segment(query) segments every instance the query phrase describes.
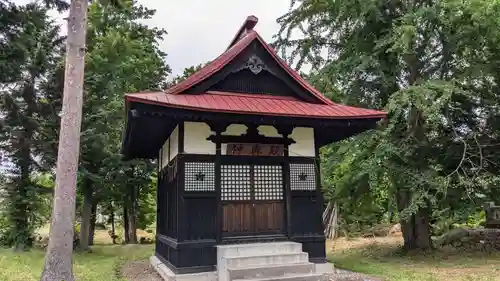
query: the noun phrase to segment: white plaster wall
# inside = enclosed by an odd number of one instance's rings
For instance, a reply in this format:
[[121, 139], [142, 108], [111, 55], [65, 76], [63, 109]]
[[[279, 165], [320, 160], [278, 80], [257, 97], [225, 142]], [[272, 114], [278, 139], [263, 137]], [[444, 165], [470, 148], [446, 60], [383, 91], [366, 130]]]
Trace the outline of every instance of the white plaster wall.
[[212, 133], [211, 129], [206, 123], [198, 122], [184, 122], [184, 149], [185, 153], [196, 154], [205, 154], [216, 155], [216, 146], [214, 142], [207, 140], [207, 139]]
[[222, 143], [221, 146], [221, 155], [226, 155], [227, 145], [226, 143]]
[[[293, 139], [296, 143], [289, 145], [289, 157], [297, 157], [301, 156], [310, 157], [315, 157], [314, 130], [313, 128], [301, 127], [296, 127], [292, 132], [292, 133], [289, 137]], [[226, 135], [241, 135], [246, 133], [247, 127], [241, 124], [232, 124], [221, 134]], [[278, 133], [277, 129], [272, 126], [266, 125], [258, 126], [259, 134], [269, 137], [281, 137], [282, 135]], [[227, 144], [221, 144], [221, 150], [222, 148], [221, 154], [224, 155], [226, 154]]]
[[158, 154], [158, 165], [157, 167], [159, 172], [164, 166], [163, 165], [163, 154], [162, 156], [163, 152], [161, 147]]
[[169, 138], [170, 142], [170, 146], [169, 157], [168, 156], [169, 161], [173, 159], [178, 153], [178, 144], [179, 130], [179, 126], [176, 126], [174, 130], [172, 132]]
[[168, 164], [169, 160], [169, 139], [167, 139], [160, 150], [160, 156], [159, 156], [161, 160], [160, 165], [161, 163], [161, 168], [165, 167]]
[[[223, 135], [233, 135], [237, 136], [240, 135], [245, 134], [247, 130], [247, 126], [246, 126], [242, 124], [231, 124], [225, 129], [227, 130], [221, 133]], [[227, 145], [228, 144], [222, 143], [221, 146], [221, 155], [226, 155]]]
[[295, 127], [290, 136], [296, 143], [289, 145], [289, 156], [292, 157], [305, 156], [310, 157], [314, 157], [315, 155], [314, 132], [314, 128], [299, 127]]
[[[221, 133], [223, 135], [233, 135], [238, 136], [246, 133], [248, 127], [242, 124], [232, 124], [227, 127], [225, 132]], [[228, 145], [223, 143], [222, 145], [221, 143], [221, 155], [226, 155], [227, 146]]]
[[259, 134], [268, 137], [282, 137], [282, 135], [278, 133], [277, 129], [275, 127], [268, 125], [262, 125], [258, 127]]
[[241, 124], [231, 124], [225, 129], [227, 130], [223, 132], [222, 135], [241, 135], [246, 133], [247, 129], [247, 128], [245, 125]]

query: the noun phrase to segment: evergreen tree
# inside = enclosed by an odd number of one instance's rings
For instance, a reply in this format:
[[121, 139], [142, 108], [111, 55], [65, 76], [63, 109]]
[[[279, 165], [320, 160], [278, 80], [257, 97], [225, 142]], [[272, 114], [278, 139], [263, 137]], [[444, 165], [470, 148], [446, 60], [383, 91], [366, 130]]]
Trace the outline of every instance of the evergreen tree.
[[[154, 165], [144, 165], [137, 161], [133, 161], [133, 165], [123, 163], [121, 153], [121, 137], [125, 119], [123, 93], [159, 89], [169, 69], [165, 62], [165, 54], [159, 50], [158, 43], [166, 33], [162, 30], [148, 27], [138, 21], [150, 18], [156, 12], [132, 2], [126, 3], [118, 8], [105, 3], [95, 2], [89, 6], [87, 40], [87, 48], [84, 85], [85, 97], [83, 104], [83, 112], [79, 169], [78, 192], [82, 197], [81, 208], [80, 247], [85, 250], [91, 245], [95, 224], [95, 212], [99, 203], [113, 201], [115, 206], [130, 205], [128, 209], [132, 212], [132, 207], [141, 196], [148, 196], [138, 191], [144, 186], [148, 186]], [[60, 98], [62, 94], [62, 77], [57, 70], [46, 91], [57, 94], [54, 105], [60, 109]], [[141, 184], [137, 183], [130, 187], [137, 173], [144, 179]], [[114, 173], [124, 173], [130, 169], [130, 177], [116, 177]], [[46, 128], [55, 128], [59, 121], [56, 117]], [[136, 218], [132, 214], [129, 218]], [[128, 198], [132, 198], [130, 203]]]
[[7, 214], [12, 228], [6, 244], [15, 246], [17, 250], [22, 250], [32, 245], [34, 228], [40, 225], [35, 224], [35, 207], [38, 201], [37, 195], [41, 190], [32, 179], [32, 173], [42, 169], [41, 158], [45, 153], [45, 146], [41, 138], [43, 114], [39, 111], [45, 99], [39, 85], [46, 79], [49, 70], [56, 66], [60, 58], [59, 54], [62, 47], [63, 39], [59, 34], [59, 29], [48, 16], [46, 8], [36, 4], [30, 4], [25, 6], [18, 7], [11, 5], [8, 12], [15, 20], [17, 27], [2, 28], [3, 38], [0, 46], [1, 52], [7, 59], [1, 60], [6, 72], [2, 72], [2, 88], [0, 102], [0, 112], [2, 119], [0, 130], [0, 149], [12, 163], [8, 178], [7, 191], [8, 205]]
[[[493, 197], [494, 191], [485, 183], [492, 182], [494, 167], [499, 165], [492, 148], [498, 143], [498, 117], [496, 104], [500, 100], [497, 89], [499, 41], [498, 23], [500, 12], [500, 2], [481, 0], [461, 1], [450, 0], [434, 1], [336, 1], [305, 0], [292, 2], [292, 10], [278, 20], [282, 26], [276, 45], [283, 51], [292, 50], [289, 61], [296, 61], [298, 68], [305, 63], [312, 65], [311, 82], [336, 101], [376, 108], [386, 108], [390, 118], [382, 123], [378, 132], [372, 132], [330, 147], [324, 151], [325, 181], [330, 188], [327, 192], [333, 198], [343, 198], [344, 208], [350, 205], [371, 204], [382, 195], [384, 204], [396, 207], [401, 220], [406, 249], [431, 247], [431, 221], [444, 214], [439, 210], [447, 209], [452, 212], [459, 208], [469, 208], [473, 198], [479, 202]], [[290, 35], [297, 31], [302, 32], [301, 37], [295, 38]]]

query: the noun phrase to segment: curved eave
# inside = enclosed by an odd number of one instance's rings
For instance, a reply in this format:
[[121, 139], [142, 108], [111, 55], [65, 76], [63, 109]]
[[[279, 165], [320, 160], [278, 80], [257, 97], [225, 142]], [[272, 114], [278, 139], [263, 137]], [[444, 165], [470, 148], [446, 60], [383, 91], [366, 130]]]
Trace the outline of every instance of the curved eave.
[[[386, 117], [387, 115], [385, 112], [373, 110], [371, 113], [357, 114], [353, 114], [347, 115], [348, 114], [334, 116], [330, 115], [316, 115], [312, 116], [303, 114], [293, 113], [278, 113], [270, 111], [244, 111], [231, 109], [219, 108], [213, 108], [194, 106], [175, 104], [166, 104], [160, 101], [146, 98], [142, 98], [135, 96], [127, 96], [126, 98], [128, 102], [133, 102], [145, 104], [156, 105], [168, 108], [177, 109], [182, 109], [199, 112], [221, 112], [231, 114], [237, 114], [260, 115], [280, 117], [305, 118], [312, 119], [346, 120], [361, 119], [372, 119], [376, 118], [381, 119]], [[341, 105], [329, 105], [332, 106], [343, 106]]]
[[379, 116], [373, 116], [355, 119], [341, 118], [343, 119], [313, 118], [290, 116], [277, 116], [270, 114], [265, 115], [239, 114], [228, 112], [197, 111], [191, 109], [161, 106], [153, 104], [135, 102], [129, 100], [129, 110], [123, 146], [123, 154], [126, 159], [140, 158], [153, 159], [157, 157], [159, 150], [171, 132], [179, 122], [187, 121], [202, 122], [227, 122], [244, 124], [245, 123], [255, 123], [265, 125], [282, 125], [311, 127], [315, 128], [315, 132], [316, 143], [318, 147], [350, 137], [370, 129], [375, 128], [377, 123], [382, 118]]

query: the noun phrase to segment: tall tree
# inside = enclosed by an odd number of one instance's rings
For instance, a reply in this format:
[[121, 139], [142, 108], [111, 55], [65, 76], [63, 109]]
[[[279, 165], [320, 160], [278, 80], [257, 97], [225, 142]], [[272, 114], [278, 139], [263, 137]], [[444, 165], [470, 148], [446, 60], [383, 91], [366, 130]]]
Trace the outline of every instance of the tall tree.
[[[48, 249], [45, 261], [44, 271], [42, 273], [41, 280], [63, 280], [70, 281], [74, 280], [72, 269], [72, 242], [74, 230], [73, 225], [75, 214], [75, 202], [77, 169], [79, 158], [79, 151], [83, 96], [84, 68], [84, 61], [86, 45], [87, 15], [87, 0], [71, 0], [70, 11], [68, 19], [68, 34], [66, 54], [65, 80], [62, 107], [61, 127], [60, 131], [56, 175], [56, 187], [54, 198], [50, 237]], [[98, 1], [119, 8], [124, 4], [132, 1], [110, 0]]]
[[18, 28], [2, 28], [3, 35], [0, 47], [7, 60], [2, 66], [6, 66], [5, 72], [2, 72], [2, 89], [0, 93], [0, 115], [2, 115], [2, 126], [0, 126], [0, 149], [12, 163], [10, 171], [8, 189], [8, 215], [12, 229], [7, 244], [14, 245], [17, 250], [22, 250], [26, 247], [30, 247], [33, 240], [33, 231], [38, 226], [34, 217], [39, 193], [44, 188], [38, 188], [38, 183], [33, 181], [33, 172], [41, 169], [41, 156], [45, 154], [43, 142], [41, 136], [43, 129], [43, 114], [40, 110], [45, 99], [39, 85], [46, 79], [50, 70], [56, 66], [60, 57], [63, 39], [59, 34], [59, 29], [48, 16], [46, 8], [36, 4], [29, 4], [25, 6], [2, 6], [2, 13], [7, 13], [13, 18], [17, 19], [14, 24]]
[[68, 20], [68, 31], [66, 49], [66, 56], [65, 79], [58, 150], [54, 198], [49, 239], [44, 269], [41, 276], [41, 281], [74, 281], [72, 266], [72, 252], [75, 210], [76, 182], [78, 162], [83, 95], [84, 64], [86, 41], [87, 0], [72, 0]]
[[[165, 54], [159, 50], [158, 41], [162, 39], [165, 33], [163, 29], [152, 28], [140, 23], [140, 20], [149, 19], [154, 15], [155, 11], [146, 8], [134, 2], [124, 4], [119, 8], [93, 2], [89, 10], [88, 50], [85, 80], [85, 87], [87, 95], [84, 105], [84, 119], [82, 123], [82, 157], [80, 163], [80, 168], [82, 179], [81, 191], [84, 196], [81, 235], [82, 248], [87, 248], [87, 236], [91, 236], [93, 231], [90, 216], [91, 208], [101, 200], [107, 201], [114, 196], [107, 186], [125, 185], [129, 186], [135, 179], [136, 175], [142, 175], [136, 171], [143, 168], [145, 173], [151, 173], [152, 169], [142, 165], [131, 167], [121, 162], [121, 133], [125, 119], [124, 113], [123, 93], [144, 90], [153, 90], [158, 89], [169, 71], [168, 65], [165, 64]], [[123, 169], [130, 169], [131, 178], [119, 178], [123, 182], [117, 183], [108, 182], [108, 174]], [[128, 188], [124, 188], [123, 194], [132, 199], [141, 197], [137, 192], [141, 184]], [[132, 204], [128, 210], [135, 210]]]
[[[297, 62], [298, 68], [306, 62], [312, 66], [310, 81], [337, 101], [378, 108], [383, 107], [389, 112], [389, 119], [382, 123], [379, 132], [372, 132], [330, 147], [326, 152], [327, 178], [334, 189], [331, 193], [353, 202], [384, 192], [398, 208], [407, 249], [431, 247], [430, 223], [435, 209], [456, 206], [455, 201], [488, 198], [491, 190], [479, 182], [491, 177], [491, 167], [498, 165], [498, 160], [486, 157], [484, 151], [498, 140], [498, 121], [491, 117], [497, 110], [491, 103], [499, 100], [496, 88], [498, 62], [497, 58], [499, 34], [496, 27], [500, 13], [500, 3], [496, 1], [477, 0], [465, 1], [446, 0], [436, 1], [383, 1], [379, 0], [343, 2], [339, 1], [303, 0], [292, 2], [292, 10], [278, 20], [282, 26], [276, 45], [285, 53], [292, 49], [289, 60]], [[302, 33], [299, 38], [291, 36], [297, 32]]]

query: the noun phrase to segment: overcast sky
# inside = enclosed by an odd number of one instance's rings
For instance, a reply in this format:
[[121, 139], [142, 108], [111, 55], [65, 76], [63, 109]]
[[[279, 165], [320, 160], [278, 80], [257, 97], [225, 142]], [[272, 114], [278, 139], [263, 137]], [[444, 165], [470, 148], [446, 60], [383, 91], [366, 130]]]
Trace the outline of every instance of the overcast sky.
[[[279, 29], [276, 19], [288, 11], [290, 0], [254, 0], [250, 1], [234, 0], [139, 0], [138, 2], [147, 7], [157, 10], [155, 17], [147, 22], [152, 25], [163, 28], [169, 33], [161, 44], [162, 49], [168, 54], [167, 61], [172, 69], [174, 75], [182, 72], [184, 68], [211, 60], [223, 52], [237, 31], [248, 15], [255, 15], [260, 19], [256, 29], [265, 40], [270, 42], [273, 36]], [[22, 4], [32, 2], [32, 0], [14, 0], [15, 3]]]

